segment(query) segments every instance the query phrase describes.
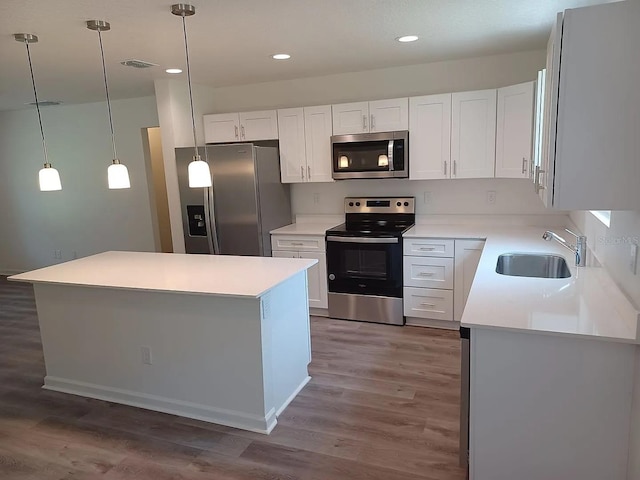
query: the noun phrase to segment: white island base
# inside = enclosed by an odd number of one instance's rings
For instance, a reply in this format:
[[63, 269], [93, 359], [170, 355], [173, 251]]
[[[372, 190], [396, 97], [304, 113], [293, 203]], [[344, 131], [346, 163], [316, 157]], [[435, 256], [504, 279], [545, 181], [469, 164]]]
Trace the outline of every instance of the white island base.
[[[252, 292], [236, 295], [203, 292], [167, 291], [150, 288], [115, 287], [77, 284], [73, 282], [43, 281], [41, 271], [64, 279], [67, 272], [54, 271], [74, 262], [16, 276], [11, 280], [32, 281], [34, 286], [47, 374], [42, 388], [135, 406], [268, 434], [277, 423], [277, 417], [309, 380], [307, 366], [311, 359], [306, 270], [314, 260], [259, 259], [245, 258], [235, 275], [245, 275], [244, 284], [251, 284], [256, 275], [267, 275], [269, 269], [284, 269], [265, 292], [262, 285]], [[231, 257], [219, 260], [207, 259], [210, 276], [222, 275], [219, 262], [229, 262]], [[109, 252], [103, 255], [158, 255]], [[87, 263], [98, 256], [76, 261]], [[101, 283], [94, 278], [89, 283]]]

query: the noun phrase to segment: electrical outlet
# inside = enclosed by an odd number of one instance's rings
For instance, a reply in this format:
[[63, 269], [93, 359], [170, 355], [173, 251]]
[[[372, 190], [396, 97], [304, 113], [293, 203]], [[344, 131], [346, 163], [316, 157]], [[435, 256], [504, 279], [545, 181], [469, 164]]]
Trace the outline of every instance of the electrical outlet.
[[496, 192], [494, 191], [487, 191], [487, 195], [486, 198], [487, 204], [488, 204], [492, 205], [496, 203]]
[[632, 274], [637, 275], [637, 257], [638, 245], [636, 244], [631, 244], [629, 263], [629, 268]]
[[313, 196], [313, 201], [316, 205], [320, 203], [320, 194], [318, 193], [314, 193]]
[[62, 254], [61, 250], [54, 250], [54, 259], [62, 259]]
[[142, 362], [143, 364], [152, 365], [152, 354], [151, 347], [149, 346], [141, 346], [141, 350]]
[[431, 205], [433, 200], [432, 195], [433, 194], [429, 191], [425, 191], [424, 194], [424, 204], [427, 205]]

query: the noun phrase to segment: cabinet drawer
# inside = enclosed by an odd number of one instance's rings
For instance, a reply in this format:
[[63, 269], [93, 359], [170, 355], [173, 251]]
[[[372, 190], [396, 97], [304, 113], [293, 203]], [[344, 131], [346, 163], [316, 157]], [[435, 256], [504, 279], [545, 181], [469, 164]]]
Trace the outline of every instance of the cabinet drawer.
[[453, 289], [454, 269], [454, 262], [453, 258], [422, 257], [405, 256], [403, 259], [403, 264], [404, 286], [423, 287], [445, 289]]
[[405, 287], [403, 290], [404, 296], [403, 302], [404, 308], [404, 316], [413, 317], [452, 321], [453, 319], [453, 291], [449, 290], [444, 290], [424, 288]]
[[403, 250], [405, 255], [440, 257], [454, 257], [454, 239], [424, 239], [412, 238], [410, 239], [404, 239], [403, 243], [404, 247]]
[[285, 250], [310, 251], [325, 252], [325, 240], [324, 236], [293, 236], [277, 235], [272, 235], [272, 250]]

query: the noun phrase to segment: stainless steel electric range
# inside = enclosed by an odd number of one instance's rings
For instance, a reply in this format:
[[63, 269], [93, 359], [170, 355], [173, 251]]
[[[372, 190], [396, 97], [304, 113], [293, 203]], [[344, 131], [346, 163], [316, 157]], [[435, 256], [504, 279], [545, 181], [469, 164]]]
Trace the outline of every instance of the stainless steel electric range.
[[326, 248], [328, 283], [328, 311], [330, 317], [344, 319], [403, 325], [403, 251], [402, 234], [415, 224], [415, 199], [411, 197], [397, 197], [357, 198], [347, 197], [345, 201], [345, 223], [326, 231]]

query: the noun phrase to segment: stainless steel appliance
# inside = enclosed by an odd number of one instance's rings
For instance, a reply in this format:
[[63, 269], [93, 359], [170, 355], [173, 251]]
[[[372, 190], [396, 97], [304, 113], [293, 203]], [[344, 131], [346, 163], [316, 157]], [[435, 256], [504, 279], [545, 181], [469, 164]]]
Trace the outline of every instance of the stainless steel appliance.
[[209, 163], [212, 175], [212, 188], [188, 188], [188, 164], [193, 160], [194, 148], [176, 148], [176, 158], [186, 252], [191, 253], [267, 256], [271, 256], [270, 230], [289, 224], [292, 220], [290, 202], [289, 185], [280, 183], [279, 157], [277, 148], [259, 146], [247, 143], [200, 147], [199, 152], [203, 159]]
[[381, 198], [345, 198], [345, 223], [326, 231], [326, 248], [328, 283], [328, 309], [329, 317], [400, 325], [404, 324], [403, 307], [403, 257], [402, 234], [415, 223], [415, 199], [411, 197], [383, 197]]
[[461, 467], [468, 468], [469, 456], [469, 404], [470, 382], [470, 329], [466, 327], [460, 327], [461, 349], [461, 391], [460, 414], [460, 436], [459, 463]]
[[332, 149], [332, 175], [334, 179], [371, 178], [408, 178], [409, 174], [408, 161], [408, 143], [409, 131], [397, 131], [366, 134], [338, 135], [331, 137]]

